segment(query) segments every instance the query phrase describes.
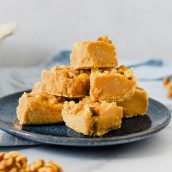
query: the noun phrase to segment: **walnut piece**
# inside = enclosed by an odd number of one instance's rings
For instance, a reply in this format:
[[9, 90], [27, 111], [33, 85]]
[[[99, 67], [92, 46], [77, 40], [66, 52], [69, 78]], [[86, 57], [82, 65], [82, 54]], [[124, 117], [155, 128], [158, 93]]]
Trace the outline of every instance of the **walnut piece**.
[[112, 44], [112, 41], [108, 39], [108, 36], [102, 36], [98, 38], [97, 41], [101, 41], [106, 42]]
[[172, 98], [172, 90], [169, 90], [169, 91], [167, 95], [169, 98]]
[[57, 164], [55, 162], [51, 161], [50, 161], [47, 163], [46, 164], [44, 160], [37, 160], [35, 161], [26, 168], [26, 172], [63, 172], [62, 168]]
[[27, 158], [18, 152], [11, 152], [7, 153], [3, 152], [0, 152], [0, 172], [25, 172], [25, 171], [27, 164]]
[[56, 163], [52, 161], [50, 161], [47, 163], [46, 164], [44, 160], [37, 160], [32, 163], [33, 164], [28, 165], [27, 162], [27, 157], [26, 157], [18, 152], [13, 151], [11, 152], [0, 152], [0, 172], [63, 172], [63, 169]]
[[118, 73], [124, 74], [127, 69], [125, 65], [122, 65], [118, 67], [117, 70]]
[[168, 85], [170, 81], [169, 76], [168, 78], [167, 76], [163, 78], [163, 83], [166, 88], [167, 85], [167, 83]]
[[88, 74], [86, 73], [82, 73], [79, 75], [77, 76], [81, 79], [84, 79], [85, 80], [89, 78]]
[[170, 98], [172, 98], [172, 81], [168, 78], [170, 77], [164, 77], [163, 82], [163, 84], [167, 90], [168, 91], [167, 96]]

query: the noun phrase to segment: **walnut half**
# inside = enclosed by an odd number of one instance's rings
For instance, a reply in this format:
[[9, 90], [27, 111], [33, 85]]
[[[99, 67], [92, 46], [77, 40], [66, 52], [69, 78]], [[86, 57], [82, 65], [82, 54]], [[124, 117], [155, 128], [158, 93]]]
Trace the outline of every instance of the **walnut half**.
[[25, 171], [27, 164], [27, 158], [18, 152], [11, 152], [7, 153], [3, 152], [0, 152], [0, 172], [25, 172]]
[[112, 44], [112, 41], [108, 39], [108, 36], [102, 36], [98, 38], [97, 41], [102, 41], [107, 43]]
[[167, 96], [170, 98], [172, 98], [172, 81], [168, 78], [170, 77], [164, 77], [163, 80], [163, 84], [167, 90], [168, 91]]
[[51, 161], [50, 161], [47, 163], [46, 164], [44, 160], [37, 160], [35, 161], [26, 168], [26, 172], [63, 172], [62, 168], [57, 164], [55, 162]]
[[7, 152], [9, 153], [4, 152], [0, 152], [0, 172], [63, 172], [63, 169], [56, 163], [52, 161], [50, 161], [47, 163], [46, 164], [44, 160], [37, 160], [32, 163], [33, 164], [28, 165], [27, 162], [27, 157], [26, 157], [18, 152]]

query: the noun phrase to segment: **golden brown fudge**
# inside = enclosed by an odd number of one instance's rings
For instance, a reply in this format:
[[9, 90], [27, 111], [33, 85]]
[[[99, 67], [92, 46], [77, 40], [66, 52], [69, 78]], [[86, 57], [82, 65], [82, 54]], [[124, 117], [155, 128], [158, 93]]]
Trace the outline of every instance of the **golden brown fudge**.
[[75, 101], [65, 102], [64, 104], [62, 112], [63, 119], [66, 125], [70, 128], [77, 132], [81, 133], [85, 135], [90, 135], [99, 136], [103, 135], [112, 130], [117, 129], [121, 127], [121, 125], [123, 114], [123, 109], [122, 107], [118, 107], [115, 102], [113, 102], [109, 103], [105, 101], [101, 102], [92, 102], [90, 98], [91, 97], [86, 97], [78, 103], [73, 102]]
[[64, 98], [46, 94], [39, 94], [35, 95], [32, 93], [25, 93], [20, 97], [19, 102], [19, 104], [17, 108], [17, 117], [19, 121], [19, 123], [23, 125], [36, 124], [49, 124], [58, 123], [63, 121], [61, 113], [64, 100], [63, 101]]
[[118, 64], [116, 52], [116, 48], [108, 38], [109, 37], [105, 36], [97, 39], [97, 41], [91, 41], [79, 42], [75, 43], [70, 56], [71, 66], [75, 69], [84, 69], [99, 68], [116, 67]]
[[78, 70], [74, 70], [72, 67], [66, 66], [61, 66], [57, 67], [53, 67], [50, 71], [44, 70], [42, 72], [42, 79], [46, 86], [47, 93], [58, 96], [62, 96], [72, 98], [76, 98], [88, 95], [89, 90], [90, 86], [89, 85], [90, 81], [89, 80], [89, 71]]
[[92, 69], [90, 77], [90, 95], [92, 100], [95, 101], [104, 101], [102, 100], [109, 101], [122, 101], [131, 98], [134, 93], [135, 88], [136, 84], [135, 77], [134, 77], [132, 69], [128, 69], [124, 66], [120, 66], [119, 68], [113, 69], [107, 69], [103, 70], [99, 69]]
[[135, 90], [134, 94], [131, 98], [131, 99], [123, 101], [124, 102], [117, 102], [118, 107], [119, 106], [122, 106], [123, 107], [123, 111], [124, 113], [123, 117], [127, 117], [126, 118], [135, 116], [139, 115], [143, 115], [147, 112], [148, 108], [148, 96], [145, 90], [144, 89], [137, 86]]
[[32, 92], [35, 94], [46, 94], [47, 93], [45, 84], [43, 82], [39, 81], [35, 83], [33, 87]]

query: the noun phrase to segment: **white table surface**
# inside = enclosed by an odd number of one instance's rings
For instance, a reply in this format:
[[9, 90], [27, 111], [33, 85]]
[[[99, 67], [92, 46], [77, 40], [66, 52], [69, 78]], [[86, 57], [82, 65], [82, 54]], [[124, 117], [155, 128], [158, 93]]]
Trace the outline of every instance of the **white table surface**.
[[112, 147], [98, 148], [91, 148], [93, 149], [83, 148], [66, 147], [58, 146], [39, 146], [29, 147], [7, 148], [0, 148], [0, 151], [6, 151], [17, 150], [21, 152], [29, 158], [29, 161], [33, 161], [35, 159], [39, 158], [43, 158], [46, 160], [52, 159], [52, 160], [56, 161], [64, 168], [65, 172], [103, 172], [105, 171], [110, 172], [114, 171], [123, 172], [129, 171], [136, 172], [140, 172], [151, 171], [155, 170], [157, 172], [171, 172], [172, 168], [171, 161], [172, 163], [172, 126], [171, 124], [157, 135], [143, 141], [138, 142], [129, 144], [116, 146]]

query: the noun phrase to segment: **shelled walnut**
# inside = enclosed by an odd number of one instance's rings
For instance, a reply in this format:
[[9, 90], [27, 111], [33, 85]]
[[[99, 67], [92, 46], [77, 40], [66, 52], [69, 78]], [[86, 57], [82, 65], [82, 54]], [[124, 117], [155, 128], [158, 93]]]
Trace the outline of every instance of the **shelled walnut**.
[[163, 83], [167, 90], [168, 91], [167, 96], [170, 98], [172, 98], [172, 81], [168, 78], [170, 77], [164, 77], [163, 82]]
[[25, 171], [27, 164], [27, 158], [18, 152], [11, 152], [7, 153], [3, 152], [0, 152], [0, 172], [25, 172]]
[[18, 152], [13, 152], [14, 151], [10, 152], [0, 152], [0, 172], [63, 172], [63, 169], [56, 163], [52, 161], [50, 161], [47, 163], [46, 164], [44, 160], [37, 160], [32, 163], [28, 165], [27, 162], [27, 157], [26, 157]]
[[97, 41], [102, 41], [112, 44], [112, 41], [108, 39], [108, 36], [102, 36], [98, 38]]
[[63, 172], [62, 168], [56, 163], [52, 161], [50, 161], [47, 163], [46, 164], [44, 160], [37, 160], [35, 161], [26, 168], [26, 172]]

